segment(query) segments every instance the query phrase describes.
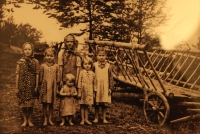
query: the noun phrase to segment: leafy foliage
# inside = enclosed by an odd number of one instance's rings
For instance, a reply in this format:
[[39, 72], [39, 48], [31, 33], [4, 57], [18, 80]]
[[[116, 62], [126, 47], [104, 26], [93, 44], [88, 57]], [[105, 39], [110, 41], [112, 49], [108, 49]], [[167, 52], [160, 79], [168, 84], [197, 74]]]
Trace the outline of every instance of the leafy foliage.
[[14, 32], [17, 27], [16, 23], [15, 25], [14, 22], [13, 17], [8, 18], [6, 21], [1, 22], [3, 23], [3, 25], [0, 29], [0, 39], [2, 43], [10, 44], [11, 39], [13, 35], [13, 30]]
[[6, 3], [6, 0], [1, 0], [0, 3], [0, 22], [4, 16], [3, 13], [4, 12], [2, 7], [4, 6], [2, 5]]
[[27, 41], [33, 43], [33, 44], [37, 44], [38, 43], [40, 38], [42, 37], [42, 33], [41, 32], [36, 30], [36, 28], [34, 28], [29, 24], [20, 24], [20, 26], [19, 24], [15, 30], [13, 37], [11, 41], [11, 44], [15, 44], [15, 42], [17, 46], [22, 46], [20, 45]]
[[9, 20], [4, 21], [4, 27], [3, 25], [0, 29], [0, 41], [3, 43], [11, 45], [11, 44], [15, 46], [21, 47], [22, 44], [27, 41], [32, 43], [35, 44], [39, 43], [39, 39], [42, 37], [42, 33], [35, 28], [34, 28], [29, 24], [20, 24], [18, 25], [14, 23], [13, 17], [9, 18], [7, 19]]
[[162, 24], [167, 20], [167, 16], [164, 12], [165, 6], [165, 0], [150, 0], [146, 1], [140, 0], [70, 0], [66, 1], [64, 0], [60, 0], [57, 3], [53, 2], [46, 4], [42, 5], [47, 8], [46, 12], [51, 11], [51, 13], [47, 13], [52, 17], [55, 17], [61, 22], [63, 27], [71, 27], [75, 25], [80, 23], [84, 23], [88, 24], [86, 28], [80, 30], [83, 32], [80, 35], [88, 31], [90, 35], [90, 39], [98, 38], [101, 40], [108, 40], [125, 42], [129, 42], [134, 37], [138, 39], [138, 43], [141, 43], [143, 39], [147, 40], [146, 37], [155, 41], [156, 40], [151, 38], [157, 38], [153, 31], [153, 28]]

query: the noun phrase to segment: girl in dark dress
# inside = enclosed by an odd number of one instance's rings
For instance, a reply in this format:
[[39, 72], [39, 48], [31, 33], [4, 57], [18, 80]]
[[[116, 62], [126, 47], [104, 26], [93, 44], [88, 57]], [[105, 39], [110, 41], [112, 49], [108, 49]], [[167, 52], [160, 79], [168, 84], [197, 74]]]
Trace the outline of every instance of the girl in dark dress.
[[31, 119], [33, 111], [34, 102], [36, 91], [37, 93], [39, 74], [39, 62], [33, 56], [34, 49], [33, 44], [27, 42], [23, 44], [22, 49], [23, 53], [23, 57], [22, 58], [18, 60], [16, 70], [16, 87], [18, 90], [17, 96], [19, 101], [19, 104], [22, 109], [22, 114], [24, 122], [23, 123], [21, 126], [25, 127], [28, 123], [29, 128], [34, 126], [31, 121]]

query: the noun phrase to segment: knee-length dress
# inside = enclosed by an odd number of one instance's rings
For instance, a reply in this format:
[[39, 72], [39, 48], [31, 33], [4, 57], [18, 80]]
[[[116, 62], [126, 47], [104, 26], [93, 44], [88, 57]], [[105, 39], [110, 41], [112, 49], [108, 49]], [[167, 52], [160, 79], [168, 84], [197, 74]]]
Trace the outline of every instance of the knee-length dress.
[[[60, 116], [62, 116], [75, 115], [76, 111], [76, 101], [74, 97], [75, 96], [62, 96], [60, 100]], [[76, 88], [74, 87], [69, 87], [66, 85], [64, 85], [63, 88], [63, 92], [65, 93], [72, 92], [73, 94], [77, 94]]]
[[94, 69], [97, 81], [96, 97], [95, 100], [96, 104], [101, 103], [111, 103], [111, 95], [107, 94], [109, 93], [109, 89], [112, 89], [113, 87], [113, 82], [112, 75], [111, 71], [110, 64], [106, 62], [106, 63], [103, 64], [103, 67], [100, 66], [102, 66], [101, 63], [97, 62], [95, 62], [94, 65], [95, 71]]
[[58, 89], [57, 85], [57, 82], [61, 81], [60, 80], [59, 72], [59, 68], [58, 64], [48, 65], [50, 64], [45, 63], [41, 65], [40, 70], [40, 80], [42, 84], [41, 86], [40, 97], [40, 101], [44, 103], [55, 103], [56, 101], [56, 97], [57, 87]]
[[92, 105], [94, 100], [94, 96], [93, 95], [94, 91], [96, 91], [96, 77], [94, 72], [90, 71], [82, 70], [80, 73], [78, 83], [78, 89], [82, 90], [81, 91], [81, 98], [79, 102], [79, 104], [85, 104]]
[[20, 107], [33, 107], [34, 105], [34, 101], [35, 97], [34, 94], [35, 94], [34, 90], [36, 86], [36, 75], [39, 75], [39, 63], [37, 59], [33, 58], [28, 58], [22, 57], [17, 63], [16, 74], [19, 75], [18, 88], [17, 96], [18, 98]]

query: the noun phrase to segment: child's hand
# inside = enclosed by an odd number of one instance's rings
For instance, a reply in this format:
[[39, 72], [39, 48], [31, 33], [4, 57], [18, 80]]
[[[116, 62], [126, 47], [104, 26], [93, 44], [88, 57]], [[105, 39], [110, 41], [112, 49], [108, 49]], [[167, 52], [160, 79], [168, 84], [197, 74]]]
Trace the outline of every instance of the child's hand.
[[76, 92], [72, 92], [71, 95], [72, 96], [77, 96], [77, 93]]
[[94, 91], [93, 93], [93, 97], [95, 100], [96, 96], [96, 91]]
[[63, 87], [63, 81], [60, 81], [60, 87]]
[[20, 90], [17, 88], [19, 87], [15, 88], [14, 92], [16, 93]]
[[69, 91], [68, 93], [67, 91], [66, 96], [70, 96], [71, 95]]
[[78, 93], [78, 99], [81, 99], [81, 93]]
[[57, 92], [55, 93], [59, 94], [60, 93], [58, 89], [57, 88]]
[[111, 95], [111, 91], [112, 92], [110, 88], [108, 91], [108, 95]]
[[38, 91], [38, 87], [35, 87], [34, 92], [36, 93]]

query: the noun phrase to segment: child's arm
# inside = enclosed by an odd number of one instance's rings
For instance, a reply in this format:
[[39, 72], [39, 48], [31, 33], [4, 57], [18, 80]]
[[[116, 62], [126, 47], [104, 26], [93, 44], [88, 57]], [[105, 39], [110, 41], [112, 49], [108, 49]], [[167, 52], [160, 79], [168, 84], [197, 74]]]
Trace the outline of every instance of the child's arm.
[[40, 67], [39, 76], [39, 84], [41, 85], [43, 80], [44, 70], [44, 68], [43, 63]]
[[76, 76], [75, 87], [77, 87], [78, 83], [79, 75], [80, 71], [80, 67], [77, 67], [77, 72]]
[[95, 98], [96, 98], [97, 88], [97, 82], [96, 75], [94, 73], [93, 85], [94, 97]]
[[76, 65], [77, 67], [76, 74], [75, 87], [79, 86], [78, 85], [78, 81], [80, 72], [81, 64], [81, 59], [78, 55], [77, 57], [77, 61]]
[[82, 89], [80, 88], [78, 88], [78, 96], [79, 100], [81, 97]]
[[56, 74], [57, 88], [57, 92], [56, 90], [57, 94], [59, 94], [59, 89], [58, 88], [60, 84], [60, 76], [59, 65], [57, 65], [56, 70]]
[[19, 86], [19, 64], [17, 64], [16, 69], [16, 87], [18, 90]]
[[78, 94], [75, 87], [74, 87], [71, 93], [71, 96], [75, 96], [74, 97], [78, 95]]
[[82, 70], [79, 75], [78, 84], [78, 98], [81, 98], [82, 88], [82, 74], [83, 76]]
[[36, 83], [35, 90], [33, 91], [37, 92], [38, 90], [39, 77], [39, 74], [36, 74]]
[[59, 69], [60, 77], [60, 85], [62, 88], [63, 84], [63, 66], [61, 65], [59, 65]]
[[36, 80], [35, 87], [34, 91], [37, 92], [38, 88], [39, 78], [39, 74], [40, 68], [38, 60], [36, 60]]
[[114, 89], [114, 84], [112, 72], [112, 67], [110, 66], [108, 70], [109, 86], [109, 93], [107, 94], [111, 95], [111, 93]]
[[65, 93], [63, 88], [61, 88], [60, 93], [61, 96], [67, 96], [65, 97], [70, 96], [70, 93], [69, 92]]

